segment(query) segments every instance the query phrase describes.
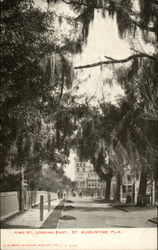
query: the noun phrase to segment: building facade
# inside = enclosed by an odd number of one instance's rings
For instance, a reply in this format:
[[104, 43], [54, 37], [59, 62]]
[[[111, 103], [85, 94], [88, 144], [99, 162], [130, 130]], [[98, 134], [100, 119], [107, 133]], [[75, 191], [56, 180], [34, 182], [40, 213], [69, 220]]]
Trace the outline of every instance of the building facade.
[[[139, 189], [140, 179], [140, 173], [136, 175], [132, 174], [131, 175], [131, 171], [130, 167], [124, 170], [124, 174], [122, 180], [121, 191], [120, 189], [121, 199], [120, 197], [121, 202], [126, 203], [124, 202], [132, 203], [136, 204], [137, 202]], [[147, 187], [146, 194], [144, 199], [146, 204], [155, 204], [155, 184], [154, 180], [150, 179], [147, 182]]]
[[77, 186], [78, 190], [83, 192], [86, 196], [86, 194], [88, 195], [93, 192], [95, 196], [103, 196], [104, 186], [104, 182], [100, 180], [99, 176], [97, 174], [94, 169], [93, 165], [89, 162], [84, 161], [80, 161], [78, 157], [76, 157], [75, 160], [75, 181], [77, 182]]
[[131, 175], [130, 169], [125, 169], [122, 179], [122, 183], [120, 193], [121, 197], [119, 198], [121, 198], [121, 202], [126, 203], [124, 202], [132, 203], [136, 203], [138, 194], [139, 182], [139, 178], [135, 178], [137, 177]]

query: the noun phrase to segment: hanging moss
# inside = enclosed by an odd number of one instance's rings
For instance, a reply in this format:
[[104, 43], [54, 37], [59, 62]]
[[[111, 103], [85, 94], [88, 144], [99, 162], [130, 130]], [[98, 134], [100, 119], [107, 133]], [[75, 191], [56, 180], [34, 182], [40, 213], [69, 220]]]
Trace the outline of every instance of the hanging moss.
[[85, 8], [82, 14], [81, 16], [80, 14], [80, 20], [81, 20], [83, 25], [82, 30], [82, 35], [85, 42], [86, 44], [89, 32], [89, 28], [90, 24], [94, 19], [94, 8], [92, 7], [88, 7], [86, 8]]

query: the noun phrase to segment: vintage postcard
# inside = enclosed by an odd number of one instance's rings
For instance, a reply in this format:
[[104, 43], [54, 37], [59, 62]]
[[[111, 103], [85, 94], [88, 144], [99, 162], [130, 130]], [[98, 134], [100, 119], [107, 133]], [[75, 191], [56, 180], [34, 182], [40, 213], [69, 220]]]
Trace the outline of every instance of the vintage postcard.
[[34, 249], [49, 250], [120, 250], [157, 250], [157, 244], [158, 168], [158, 19], [158, 0], [152, 0], [1, 0], [1, 93], [0, 97], [1, 113], [1, 137], [0, 148], [1, 170], [1, 188], [0, 192], [1, 206], [0, 212], [1, 224], [1, 250], [30, 250]]

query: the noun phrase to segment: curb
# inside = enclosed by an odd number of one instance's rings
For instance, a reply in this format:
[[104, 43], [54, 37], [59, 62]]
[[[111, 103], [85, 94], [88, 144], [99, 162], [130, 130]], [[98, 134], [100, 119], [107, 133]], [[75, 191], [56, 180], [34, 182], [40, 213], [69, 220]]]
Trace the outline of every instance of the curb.
[[19, 210], [17, 211], [15, 211], [9, 214], [8, 214], [1, 216], [0, 221], [1, 224], [15, 217], [16, 216], [20, 215], [21, 213]]
[[40, 228], [44, 229], [49, 228], [53, 229], [57, 228], [58, 222], [60, 217], [65, 204], [65, 200], [62, 200], [55, 208], [52, 212], [44, 222]]
[[158, 225], [158, 218], [150, 218], [152, 219], [148, 219], [148, 221]]

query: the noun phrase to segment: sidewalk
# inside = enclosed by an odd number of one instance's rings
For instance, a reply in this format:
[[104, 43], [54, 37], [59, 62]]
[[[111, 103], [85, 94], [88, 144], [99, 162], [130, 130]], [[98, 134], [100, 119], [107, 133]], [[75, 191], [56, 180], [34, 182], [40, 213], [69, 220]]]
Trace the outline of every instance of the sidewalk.
[[48, 202], [45, 202], [44, 204], [43, 221], [40, 221], [40, 207], [39, 205], [33, 208], [28, 210], [23, 213], [19, 213], [11, 218], [6, 220], [1, 223], [1, 227], [2, 229], [21, 228], [31, 228], [29, 229], [41, 228], [44, 223], [48, 217], [52, 214], [55, 209], [62, 201], [61, 201], [57, 199], [52, 199], [51, 202], [50, 212], [48, 212]]

